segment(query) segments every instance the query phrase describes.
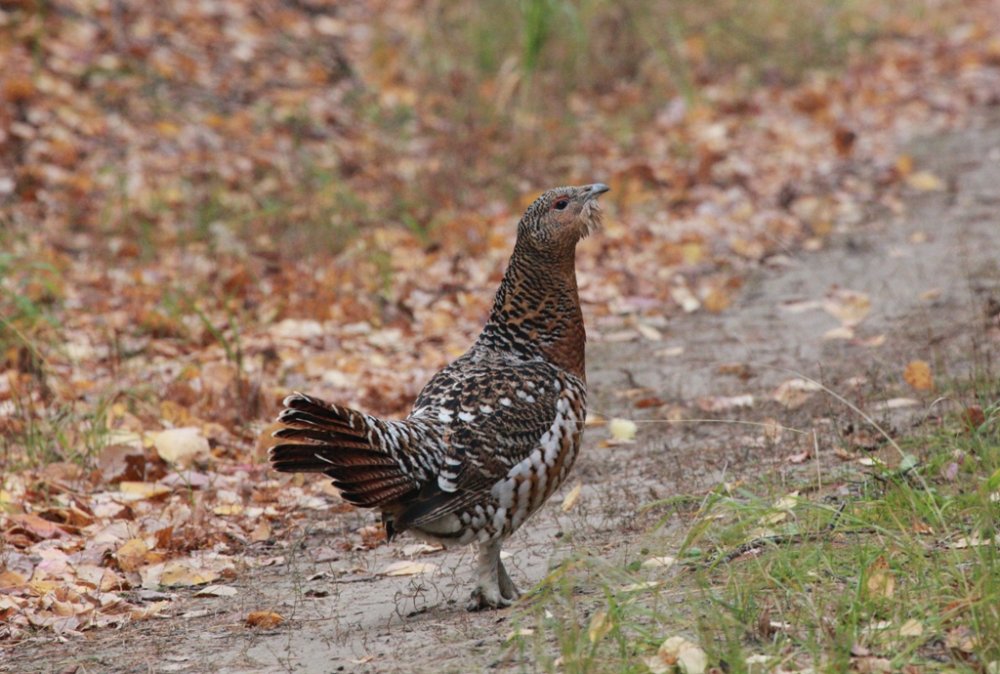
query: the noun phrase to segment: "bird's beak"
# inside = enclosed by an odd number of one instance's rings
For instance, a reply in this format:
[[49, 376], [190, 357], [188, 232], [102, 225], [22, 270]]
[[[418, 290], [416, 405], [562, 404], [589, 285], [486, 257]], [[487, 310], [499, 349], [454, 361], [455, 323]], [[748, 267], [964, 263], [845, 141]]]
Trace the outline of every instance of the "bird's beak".
[[587, 200], [595, 198], [604, 193], [609, 191], [610, 187], [603, 183], [596, 183], [589, 186], [589, 189], [586, 195]]

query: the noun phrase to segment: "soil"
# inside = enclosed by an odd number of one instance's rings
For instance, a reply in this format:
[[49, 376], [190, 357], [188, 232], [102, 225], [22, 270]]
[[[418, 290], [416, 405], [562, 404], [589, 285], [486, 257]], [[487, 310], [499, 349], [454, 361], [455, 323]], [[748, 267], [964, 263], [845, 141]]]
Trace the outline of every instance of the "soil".
[[[965, 376], [998, 361], [1000, 347], [1000, 120], [993, 118], [960, 133], [918, 141], [909, 148], [919, 166], [941, 177], [947, 189], [909, 194], [903, 216], [887, 215], [829, 238], [822, 249], [768, 262], [749, 279], [735, 305], [720, 314], [696, 313], [675, 318], [660, 342], [591, 343], [588, 355], [591, 410], [604, 417], [618, 416], [662, 423], [641, 423], [636, 443], [608, 446], [606, 428], [591, 428], [571, 481], [584, 485], [578, 504], [567, 514], [559, 505], [569, 486], [507, 543], [508, 567], [523, 590], [530, 587], [567, 555], [588, 554], [612, 558], [654, 535], [668, 550], [677, 531], [668, 526], [651, 534], [652, 516], [639, 514], [642, 504], [674, 494], [696, 494], [727, 478], [821, 469], [835, 458], [815, 455], [800, 467], [787, 459], [814, 446], [811, 435], [784, 434], [778, 442], [760, 442], [760, 428], [727, 421], [774, 419], [791, 428], [821, 429], [828, 439], [859, 419], [846, 405], [823, 393], [791, 411], [769, 398], [779, 383], [803, 375], [817, 380], [872, 413], [893, 432], [903, 434], [936, 404], [934, 394], [922, 396], [907, 388], [901, 374], [909, 360], [930, 361], [938, 380]], [[464, 611], [474, 560], [471, 550], [421, 554], [414, 561], [437, 565], [434, 574], [388, 577], [377, 572], [402, 559], [410, 538], [368, 550], [344, 553], [330, 546], [339, 533], [376, 521], [370, 513], [306, 510], [300, 529], [279, 534], [290, 546], [246, 550], [247, 567], [232, 585], [239, 591], [233, 598], [180, 596], [167, 616], [59, 643], [45, 635], [0, 649], [0, 672], [467, 672], [532, 668], [532, 662], [513, 659], [503, 644], [516, 622], [517, 608], [476, 614]], [[852, 339], [823, 339], [839, 322], [822, 310], [793, 311], [840, 288], [868, 294], [872, 308]], [[708, 413], [699, 411], [699, 398], [754, 394], [754, 406]], [[274, 629], [246, 628], [245, 616], [259, 610], [279, 612], [286, 620]], [[922, 404], [899, 411], [879, 411], [879, 401], [897, 397], [919, 397]], [[657, 397], [666, 404], [637, 409], [636, 396]], [[662, 421], [681, 408], [688, 420], [680, 424]], [[707, 416], [727, 422], [696, 421]]]

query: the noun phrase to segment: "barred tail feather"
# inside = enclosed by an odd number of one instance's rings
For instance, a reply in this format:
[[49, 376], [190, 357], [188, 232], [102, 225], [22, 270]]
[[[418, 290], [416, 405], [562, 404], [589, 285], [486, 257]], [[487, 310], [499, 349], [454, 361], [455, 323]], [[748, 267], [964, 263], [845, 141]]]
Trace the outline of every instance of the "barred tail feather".
[[274, 437], [285, 440], [271, 448], [269, 457], [274, 469], [281, 472], [320, 472], [330, 476], [346, 501], [362, 507], [380, 507], [406, 496], [417, 489], [416, 481], [407, 474], [396, 459], [379, 446], [381, 435], [372, 431], [373, 418], [352, 409], [330, 404], [297, 392], [284, 400], [285, 409], [278, 415], [278, 422], [284, 426], [273, 433]]

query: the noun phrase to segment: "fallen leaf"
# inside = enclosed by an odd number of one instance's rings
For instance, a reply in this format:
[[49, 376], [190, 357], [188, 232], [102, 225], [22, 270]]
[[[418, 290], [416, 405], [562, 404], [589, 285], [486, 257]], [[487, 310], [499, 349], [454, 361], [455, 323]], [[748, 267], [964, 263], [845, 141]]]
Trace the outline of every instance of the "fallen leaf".
[[986, 421], [984, 412], [981, 406], [977, 404], [973, 404], [966, 408], [963, 414], [963, 419], [970, 430], [975, 430], [981, 427]]
[[933, 380], [930, 366], [926, 361], [920, 360], [913, 360], [906, 366], [903, 376], [905, 381], [914, 389], [920, 391], [928, 391], [933, 389]]
[[407, 561], [400, 561], [389, 564], [381, 571], [381, 575], [393, 577], [398, 576], [405, 576], [427, 574], [432, 573], [438, 568], [437, 565], [430, 563]]
[[685, 674], [702, 674], [706, 671], [708, 664], [707, 655], [699, 646], [683, 637], [675, 636], [667, 639], [663, 642], [654, 656], [644, 658], [645, 663], [653, 674], [665, 674], [675, 670]]
[[816, 392], [823, 388], [819, 383], [799, 378], [794, 378], [783, 382], [776, 388], [771, 397], [776, 401], [789, 409], [795, 409], [801, 406]]
[[906, 181], [910, 187], [920, 191], [939, 191], [945, 188], [944, 182], [936, 175], [928, 171], [920, 171], [907, 176]]
[[701, 303], [685, 285], [675, 285], [670, 290], [670, 294], [672, 298], [682, 309], [686, 313], [692, 313], [700, 308]]
[[564, 513], [568, 513], [575, 505], [579, 499], [582, 489], [582, 484], [578, 482], [567, 494], [563, 500], [561, 508]]
[[855, 332], [853, 327], [843, 325], [829, 330], [824, 333], [822, 339], [826, 341], [845, 340], [850, 340], [855, 338]]
[[526, 636], [530, 636], [534, 634], [534, 629], [525, 627], [514, 629], [505, 639], [505, 641], [509, 641], [514, 639], [518, 637]]
[[422, 554], [430, 553], [439, 551], [443, 549], [443, 546], [439, 545], [432, 545], [425, 543], [414, 543], [403, 546], [402, 551], [404, 555], [410, 557]]
[[254, 611], [249, 614], [244, 623], [249, 627], [265, 629], [271, 629], [284, 622], [284, 617], [278, 613], [270, 611]]
[[696, 403], [699, 409], [706, 412], [719, 412], [734, 409], [745, 408], [749, 408], [753, 406], [755, 401], [753, 394], [744, 394], [733, 396], [707, 396], [699, 398]]
[[609, 431], [613, 440], [619, 443], [626, 443], [633, 442], [637, 432], [637, 425], [631, 420], [619, 418], [613, 418], [609, 423]]
[[4, 590], [13, 589], [25, 586], [27, 582], [27, 578], [23, 575], [14, 570], [7, 569], [0, 572], [0, 590]]
[[894, 595], [895, 583], [895, 579], [885, 558], [880, 556], [872, 564], [868, 569], [868, 577], [866, 583], [866, 587], [870, 597], [890, 598]]
[[588, 630], [588, 637], [591, 643], [595, 643], [602, 639], [611, 629], [613, 625], [612, 621], [608, 618], [607, 612], [603, 610], [598, 610], [592, 616]]
[[9, 520], [15, 524], [17, 528], [21, 528], [29, 533], [37, 539], [48, 539], [65, 536], [67, 532], [57, 524], [41, 517], [33, 513], [24, 513], [9, 516]]
[[250, 534], [250, 540], [253, 542], [261, 542], [269, 540], [272, 536], [272, 528], [269, 522], [265, 519], [260, 519], [256, 524], [253, 530]]
[[646, 340], [653, 341], [662, 341], [663, 337], [662, 333], [656, 328], [645, 323], [637, 322], [636, 325], [636, 329]]
[[877, 404], [874, 407], [879, 410], [890, 410], [916, 406], [920, 406], [920, 401], [912, 398], [893, 398]]
[[971, 628], [965, 625], [953, 629], [948, 631], [945, 636], [945, 644], [948, 648], [962, 651], [966, 653], [971, 653], [975, 651], [979, 645], [980, 641], [978, 636], [972, 632]]
[[676, 558], [671, 556], [661, 556], [659, 557], [650, 557], [642, 562], [641, 566], [645, 568], [668, 568], [676, 563]]
[[986, 538], [980, 537], [977, 533], [967, 537], [960, 537], [946, 546], [952, 549], [965, 549], [971, 547], [976, 547], [994, 544], [1000, 546], [1000, 534], [993, 538]]
[[120, 569], [127, 572], [134, 571], [144, 564], [149, 548], [145, 541], [140, 538], [133, 538], [128, 540], [118, 548], [114, 555]]
[[159, 456], [168, 463], [184, 466], [188, 466], [198, 458], [208, 455], [210, 448], [208, 441], [201, 433], [200, 429], [193, 427], [184, 427], [166, 430], [156, 433], [153, 437], [154, 446]]
[[867, 294], [842, 288], [838, 288], [829, 295], [822, 305], [824, 310], [841, 322], [843, 326], [854, 327], [861, 323], [871, 310], [871, 302]]
[[132, 501], [141, 500], [154, 499], [171, 493], [171, 488], [161, 484], [146, 482], [122, 481], [118, 487], [124, 500]]
[[220, 574], [213, 569], [190, 565], [184, 560], [175, 560], [167, 563], [160, 577], [160, 584], [167, 587], [192, 586], [206, 584], [219, 578]]
[[899, 629], [899, 635], [906, 637], [914, 637], [923, 635], [924, 629], [922, 623], [916, 619], [910, 618]]
[[199, 597], [204, 596], [227, 597], [235, 596], [238, 592], [235, 587], [224, 585], [209, 585], [195, 592], [194, 596]]

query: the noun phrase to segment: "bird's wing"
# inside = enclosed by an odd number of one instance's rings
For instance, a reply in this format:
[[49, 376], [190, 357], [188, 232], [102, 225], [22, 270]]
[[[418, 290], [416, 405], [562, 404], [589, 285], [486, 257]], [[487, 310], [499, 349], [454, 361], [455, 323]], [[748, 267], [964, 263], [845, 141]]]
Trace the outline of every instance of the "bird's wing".
[[461, 360], [437, 374], [428, 384], [415, 403], [414, 414], [435, 416], [443, 427], [444, 454], [435, 480], [426, 483], [420, 493], [397, 519], [399, 529], [429, 522], [473, 504], [480, 499], [515, 466], [539, 448], [543, 437], [556, 423], [560, 398], [584, 395], [582, 382], [544, 361], [470, 363]]

